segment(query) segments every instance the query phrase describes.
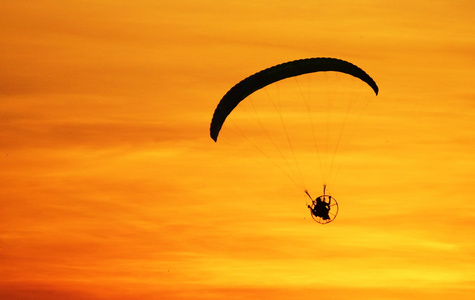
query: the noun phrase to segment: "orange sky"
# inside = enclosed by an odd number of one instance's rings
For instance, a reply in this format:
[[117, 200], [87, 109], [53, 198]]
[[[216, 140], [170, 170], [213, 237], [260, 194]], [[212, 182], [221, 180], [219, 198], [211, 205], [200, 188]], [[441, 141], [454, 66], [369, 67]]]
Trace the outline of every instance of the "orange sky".
[[[318, 297], [329, 299], [467, 299], [475, 294], [474, 187], [475, 107], [475, 54], [475, 5], [470, 1], [252, 1], [111, 1], [29, 1], [5, 0], [0, 5], [0, 121], [0, 299], [306, 299]], [[311, 221], [304, 196], [257, 152], [241, 148], [243, 138], [228, 131], [227, 140], [215, 144], [209, 137], [209, 122], [217, 102], [232, 85], [256, 71], [289, 60], [326, 55], [347, 60], [366, 70], [378, 83], [381, 93], [371, 100], [357, 128], [354, 144], [341, 153], [338, 178], [330, 192], [340, 201], [340, 214], [333, 223], [323, 226]], [[321, 181], [310, 186], [318, 194]]]

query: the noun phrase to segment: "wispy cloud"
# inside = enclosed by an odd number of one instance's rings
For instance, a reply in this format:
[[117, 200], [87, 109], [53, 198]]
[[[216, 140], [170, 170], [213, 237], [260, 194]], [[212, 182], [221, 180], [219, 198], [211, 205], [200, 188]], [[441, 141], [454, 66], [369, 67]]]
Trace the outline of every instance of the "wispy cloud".
[[[471, 204], [473, 181], [474, 112], [472, 4], [451, 2], [385, 3], [336, 1], [328, 4], [312, 1], [259, 3], [192, 1], [68, 1], [47, 0], [39, 4], [14, 1], [3, 2], [1, 13], [0, 88], [0, 210], [1, 238], [0, 298], [45, 299], [186, 299], [239, 298], [306, 299], [326, 295], [342, 299], [419, 298], [442, 299], [472, 295], [474, 278], [472, 230], [475, 206]], [[300, 181], [275, 149], [264, 155], [246, 139], [267, 136], [246, 114], [231, 119], [217, 144], [209, 138], [209, 124], [217, 102], [231, 86], [253, 73], [284, 61], [311, 56], [335, 56], [351, 61], [369, 72], [378, 82], [381, 92], [365, 109], [351, 140], [339, 149], [329, 191], [340, 203], [339, 217], [332, 224], [320, 226], [311, 220]], [[316, 196], [322, 187], [318, 161], [309, 160], [313, 146], [305, 142], [301, 119], [309, 120], [309, 114], [296, 108], [289, 117], [294, 138], [304, 142], [292, 152], [305, 161], [299, 168]], [[259, 112], [260, 118], [279, 124], [279, 114]], [[283, 134], [276, 129], [272, 134], [282, 140]], [[333, 110], [332, 119], [342, 114]]]

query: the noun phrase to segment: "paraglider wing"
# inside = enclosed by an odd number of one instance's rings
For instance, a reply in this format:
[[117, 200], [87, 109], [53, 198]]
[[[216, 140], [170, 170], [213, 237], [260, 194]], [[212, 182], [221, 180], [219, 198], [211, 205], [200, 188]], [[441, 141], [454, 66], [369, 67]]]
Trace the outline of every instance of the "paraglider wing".
[[366, 83], [372, 88], [376, 95], [378, 94], [378, 87], [373, 79], [364, 71], [358, 67], [346, 61], [333, 58], [311, 58], [292, 61], [277, 65], [261, 71], [244, 79], [233, 87], [223, 96], [216, 109], [213, 116], [210, 128], [210, 136], [216, 142], [220, 131], [227, 117], [238, 104], [248, 96], [258, 90], [268, 85], [283, 79], [309, 73], [324, 71], [334, 71], [348, 74], [360, 79]]

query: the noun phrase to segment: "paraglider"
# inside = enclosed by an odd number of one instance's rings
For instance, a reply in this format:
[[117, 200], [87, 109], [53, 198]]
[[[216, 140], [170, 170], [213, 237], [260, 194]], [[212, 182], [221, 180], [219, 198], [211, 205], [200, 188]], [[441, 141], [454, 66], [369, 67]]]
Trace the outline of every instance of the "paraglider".
[[[301, 75], [319, 72], [336, 72], [351, 75], [368, 85], [377, 96], [379, 88], [373, 79], [364, 71], [352, 63], [340, 59], [323, 57], [296, 60], [284, 63], [265, 69], [250, 76], [241, 81], [231, 88], [222, 98], [215, 109], [210, 126], [210, 136], [216, 142], [226, 120], [233, 110], [245, 99], [252, 94], [267, 86], [288, 78], [301, 76]], [[334, 198], [325, 193], [326, 186], [324, 183], [324, 192], [321, 196], [314, 199], [310, 197], [310, 195], [305, 189], [305, 193], [311, 198], [312, 204], [308, 206], [315, 221], [325, 224], [334, 220], [338, 212], [338, 204]]]
[[307, 206], [311, 213], [312, 218], [317, 222], [322, 224], [326, 224], [332, 222], [336, 217], [338, 213], [339, 208], [338, 207], [338, 202], [332, 196], [325, 194], [326, 186], [325, 184], [323, 187], [323, 194], [317, 198], [313, 199], [311, 195], [306, 190], [305, 192], [312, 201], [311, 205], [307, 204]]

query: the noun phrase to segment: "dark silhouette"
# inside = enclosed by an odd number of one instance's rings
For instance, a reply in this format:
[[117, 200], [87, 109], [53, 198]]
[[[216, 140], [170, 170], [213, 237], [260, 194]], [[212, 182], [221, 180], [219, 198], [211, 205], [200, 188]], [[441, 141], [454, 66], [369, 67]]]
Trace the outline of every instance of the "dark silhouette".
[[324, 198], [318, 197], [314, 200], [312, 200], [312, 206], [308, 205], [308, 207], [315, 216], [318, 217], [322, 218], [324, 220], [328, 220], [330, 219], [329, 215], [330, 209], [331, 200], [331, 196], [329, 196], [328, 201], [327, 203], [324, 196]]
[[350, 62], [334, 58], [320, 57], [310, 58], [297, 60], [284, 63], [265, 69], [246, 78], [238, 83], [227, 92], [220, 101], [214, 112], [210, 127], [210, 136], [216, 142], [220, 131], [227, 117], [240, 102], [256, 91], [280, 80], [305, 74], [317, 72], [330, 71], [345, 73], [355, 77], [361, 80], [367, 84], [372, 88], [377, 96], [379, 89], [375, 82], [366, 72]]

